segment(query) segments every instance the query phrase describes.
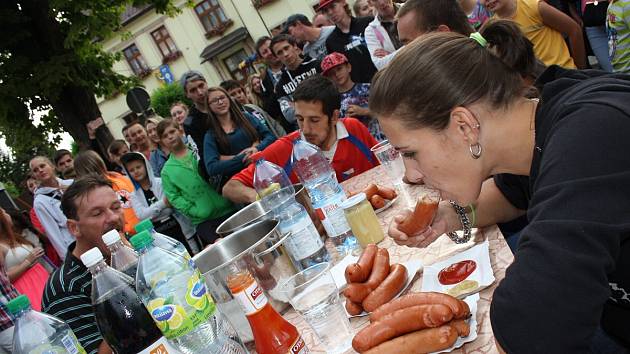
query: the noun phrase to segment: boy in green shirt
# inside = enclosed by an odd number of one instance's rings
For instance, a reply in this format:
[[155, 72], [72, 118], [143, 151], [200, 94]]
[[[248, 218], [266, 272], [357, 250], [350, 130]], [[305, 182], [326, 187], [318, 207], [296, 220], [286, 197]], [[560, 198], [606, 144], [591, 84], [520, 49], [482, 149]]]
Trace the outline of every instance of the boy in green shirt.
[[609, 53], [614, 72], [626, 73], [630, 73], [630, 0], [617, 0], [611, 2], [607, 11], [607, 26], [609, 42]]
[[206, 245], [213, 243], [217, 240], [216, 228], [236, 211], [233, 205], [214, 190], [198, 173], [198, 160], [183, 142], [183, 131], [176, 122], [168, 118], [159, 123], [156, 130], [162, 145], [171, 152], [169, 157], [162, 170], [161, 175], [163, 188], [169, 202], [174, 208], [189, 218], [196, 227], [197, 234]]

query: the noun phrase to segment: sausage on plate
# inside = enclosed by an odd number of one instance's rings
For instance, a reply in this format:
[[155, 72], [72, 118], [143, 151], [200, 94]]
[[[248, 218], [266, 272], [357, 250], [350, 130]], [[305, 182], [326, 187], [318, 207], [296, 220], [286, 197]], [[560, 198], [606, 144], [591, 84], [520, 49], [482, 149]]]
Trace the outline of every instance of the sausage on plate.
[[385, 207], [386, 203], [385, 199], [379, 195], [378, 194], [373, 196], [369, 199], [369, 200], [371, 204], [374, 209], [380, 209], [384, 207]]
[[383, 198], [383, 199], [392, 200], [397, 197], [397, 194], [395, 190], [391, 188], [383, 186], [377, 186], [378, 190], [377, 194]]
[[368, 286], [372, 290], [376, 289], [390, 273], [389, 252], [384, 248], [379, 248], [375, 257], [374, 262], [371, 273], [368, 279], [364, 284]]
[[362, 283], [351, 283], [344, 289], [343, 293], [346, 299], [356, 303], [360, 303], [369, 295], [372, 290], [366, 285]]
[[366, 199], [369, 200], [375, 195], [378, 193], [378, 186], [375, 184], [371, 184], [367, 186], [363, 191], [366, 195]]
[[439, 304], [432, 305], [419, 305], [398, 310], [385, 316], [377, 322], [372, 323], [357, 333], [352, 342], [352, 346], [356, 351], [361, 352], [365, 351], [382, 343], [392, 338], [416, 331], [421, 329], [438, 327], [450, 321], [453, 317], [453, 313], [449, 307]]
[[386, 341], [371, 349], [362, 353], [371, 354], [389, 354], [393, 353], [400, 354], [409, 354], [428, 353], [443, 350], [452, 346], [458, 338], [457, 330], [450, 325], [448, 324], [439, 327], [420, 330]]
[[368, 312], [374, 311], [380, 306], [388, 302], [396, 296], [404, 286], [407, 280], [407, 270], [405, 266], [401, 264], [396, 264], [391, 267], [391, 272], [376, 289], [369, 293], [362, 303], [364, 310]]
[[468, 305], [464, 302], [446, 294], [435, 292], [419, 292], [417, 293], [411, 293], [400, 297], [386, 304], [371, 312], [370, 317], [370, 321], [373, 322], [377, 321], [384, 316], [397, 310], [417, 305], [440, 304], [448, 306], [453, 312], [456, 319], [465, 318], [469, 316], [470, 312]]
[[364, 282], [367, 280], [371, 273], [374, 262], [375, 257], [378, 249], [375, 244], [368, 244], [356, 263], [353, 263], [347, 266], [345, 272], [345, 277], [348, 284], [353, 283], [357, 283]]
[[345, 307], [349, 315], [354, 316], [361, 314], [363, 311], [363, 309], [360, 303], [356, 303], [349, 300], [346, 300]]

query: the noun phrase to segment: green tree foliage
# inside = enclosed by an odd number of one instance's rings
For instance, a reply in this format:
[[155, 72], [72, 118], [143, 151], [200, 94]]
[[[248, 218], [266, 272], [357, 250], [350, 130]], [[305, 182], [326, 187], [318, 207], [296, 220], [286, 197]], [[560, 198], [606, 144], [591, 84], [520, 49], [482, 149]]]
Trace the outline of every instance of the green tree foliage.
[[192, 103], [186, 96], [182, 88], [178, 83], [175, 82], [170, 84], [164, 85], [154, 90], [151, 94], [151, 106], [157, 114], [165, 118], [170, 117], [170, 108], [172, 104], [179, 101], [184, 103], [190, 107]]
[[[0, 174], [0, 180], [8, 178], [18, 186], [17, 174], [24, 170], [24, 161], [28, 161], [37, 151], [45, 152], [53, 149], [47, 138], [50, 133], [57, 133], [63, 130], [68, 131], [79, 145], [87, 146], [89, 141], [86, 124], [101, 115], [94, 95], [107, 97], [117, 92], [124, 92], [127, 88], [138, 85], [138, 79], [118, 74], [112, 70], [112, 65], [121, 58], [121, 53], [109, 53], [103, 50], [101, 41], [117, 35], [122, 28], [121, 15], [130, 6], [139, 7], [150, 5], [155, 12], [173, 15], [180, 11], [168, 0], [30, 0], [26, 1], [2, 0], [0, 7], [0, 134], [6, 138], [15, 164], [9, 171], [3, 162], [3, 169], [12, 174]], [[97, 138], [101, 147], [106, 147], [113, 137], [107, 129], [102, 128], [97, 131]], [[31, 111], [49, 112], [37, 127], [33, 124]]]

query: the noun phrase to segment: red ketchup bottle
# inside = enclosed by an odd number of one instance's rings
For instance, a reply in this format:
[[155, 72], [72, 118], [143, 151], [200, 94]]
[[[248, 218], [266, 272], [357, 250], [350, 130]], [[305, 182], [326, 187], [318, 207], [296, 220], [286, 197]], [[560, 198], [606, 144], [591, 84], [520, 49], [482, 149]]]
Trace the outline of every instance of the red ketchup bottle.
[[227, 281], [230, 290], [244, 311], [251, 327], [253, 334], [257, 353], [262, 354], [307, 354], [309, 351], [297, 328], [287, 321], [272, 307], [262, 289], [247, 270], [238, 269], [234, 266], [230, 271]]

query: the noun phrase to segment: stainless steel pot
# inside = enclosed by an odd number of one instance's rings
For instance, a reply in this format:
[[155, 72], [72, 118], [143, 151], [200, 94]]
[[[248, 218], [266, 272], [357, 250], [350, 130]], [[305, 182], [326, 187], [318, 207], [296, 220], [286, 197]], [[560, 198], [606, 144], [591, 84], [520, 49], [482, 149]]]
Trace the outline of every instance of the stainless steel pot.
[[285, 309], [288, 305], [288, 300], [279, 290], [279, 286], [283, 281], [297, 273], [287, 252], [282, 248], [282, 242], [288, 237], [280, 234], [278, 228], [278, 221], [271, 219], [257, 221], [235, 232], [197, 254], [193, 259], [198, 268], [204, 276], [208, 288], [219, 308], [226, 316], [237, 330], [244, 341], [248, 341], [254, 338], [244, 313], [232, 295], [227, 284], [227, 278], [229, 266], [234, 264], [241, 268], [247, 268], [265, 292], [272, 306], [279, 312]]
[[219, 237], [224, 237], [231, 234], [236, 231], [261, 220], [271, 218], [271, 211], [265, 211], [260, 201], [257, 201], [248, 205], [234, 214], [220, 225], [217, 227], [216, 232]]
[[[224, 237], [251, 224], [260, 220], [268, 219], [272, 218], [271, 211], [266, 211], [263, 207], [259, 200], [250, 204], [234, 214], [220, 225], [215, 232], [221, 237]], [[297, 183], [293, 185], [295, 192], [295, 197], [298, 202], [304, 206], [321, 236], [325, 238], [326, 236], [325, 230], [312, 206], [309, 195], [301, 183]]]

